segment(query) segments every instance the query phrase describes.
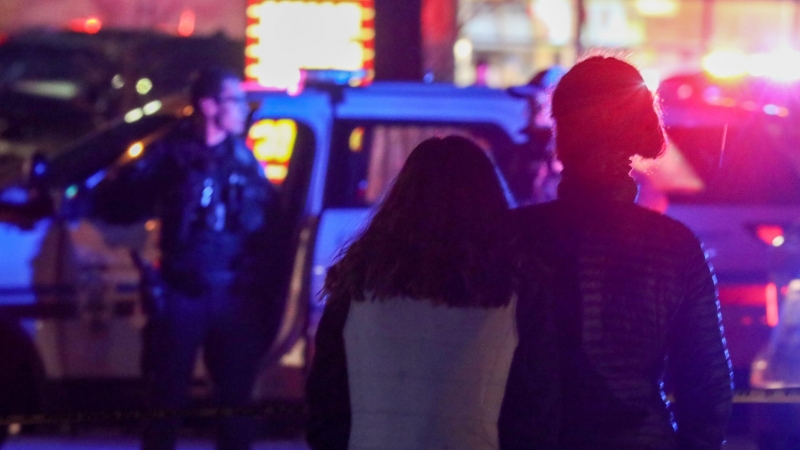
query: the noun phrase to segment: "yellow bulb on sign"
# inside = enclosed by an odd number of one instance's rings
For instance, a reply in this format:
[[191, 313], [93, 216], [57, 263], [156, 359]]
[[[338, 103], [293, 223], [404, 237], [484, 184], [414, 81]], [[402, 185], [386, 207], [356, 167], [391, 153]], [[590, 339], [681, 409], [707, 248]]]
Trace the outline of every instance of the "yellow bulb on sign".
[[371, 8], [364, 8], [362, 11], [362, 20], [368, 21], [370, 20], [374, 20], [376, 15], [375, 9]]
[[367, 41], [374, 40], [375, 36], [375, 32], [374, 29], [365, 28], [361, 30], [360, 40], [365, 41]]
[[261, 16], [261, 12], [260, 5], [256, 4], [251, 4], [253, 5], [248, 6], [246, 10], [246, 16], [249, 18], [258, 18]]

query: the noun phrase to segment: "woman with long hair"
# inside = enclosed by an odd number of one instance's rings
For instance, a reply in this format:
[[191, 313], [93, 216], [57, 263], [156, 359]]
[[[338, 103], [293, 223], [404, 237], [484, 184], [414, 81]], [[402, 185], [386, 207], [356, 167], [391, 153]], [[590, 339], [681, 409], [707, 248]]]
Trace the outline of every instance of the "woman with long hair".
[[[630, 174], [632, 157], [656, 158], [666, 146], [658, 108], [640, 73], [630, 64], [612, 57], [593, 56], [576, 64], [559, 82], [552, 97], [556, 152], [564, 167], [556, 201], [515, 210], [514, 218], [520, 237], [517, 247], [522, 254], [541, 260], [553, 270], [554, 313], [558, 332], [562, 402], [558, 448], [575, 450], [590, 449], [720, 449], [732, 399], [730, 369], [721, 328], [715, 283], [697, 237], [683, 224], [634, 204], [638, 189]], [[525, 380], [509, 380], [510, 392], [518, 391]], [[674, 399], [671, 405], [666, 400], [668, 392]]]
[[451, 136], [426, 140], [415, 148], [364, 231], [347, 248], [342, 257], [329, 269], [325, 285], [327, 304], [316, 335], [316, 351], [307, 387], [310, 416], [308, 441], [313, 449], [498, 449], [497, 422], [513, 354], [518, 342], [512, 263], [509, 257], [508, 234], [503, 226], [511, 201], [494, 165], [486, 153], [467, 138]]

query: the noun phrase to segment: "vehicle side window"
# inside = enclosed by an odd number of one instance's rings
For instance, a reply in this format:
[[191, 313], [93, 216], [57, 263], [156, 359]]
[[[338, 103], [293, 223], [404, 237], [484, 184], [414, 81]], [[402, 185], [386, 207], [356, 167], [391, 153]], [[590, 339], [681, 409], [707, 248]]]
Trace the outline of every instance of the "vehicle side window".
[[326, 205], [333, 207], [368, 207], [378, 202], [386, 192], [404, 164], [411, 151], [421, 142], [431, 137], [453, 135], [460, 135], [474, 140], [492, 155], [506, 178], [516, 176], [519, 151], [500, 128], [489, 124], [439, 124], [343, 122], [335, 125], [326, 191]]
[[796, 188], [800, 183], [800, 160], [795, 153], [798, 136], [791, 125], [764, 120], [754, 121], [746, 126], [724, 128], [720, 127], [669, 127], [668, 132], [670, 144], [664, 157], [654, 164], [648, 164], [643, 172], [650, 183], [675, 203], [741, 205], [800, 205], [800, 192]]

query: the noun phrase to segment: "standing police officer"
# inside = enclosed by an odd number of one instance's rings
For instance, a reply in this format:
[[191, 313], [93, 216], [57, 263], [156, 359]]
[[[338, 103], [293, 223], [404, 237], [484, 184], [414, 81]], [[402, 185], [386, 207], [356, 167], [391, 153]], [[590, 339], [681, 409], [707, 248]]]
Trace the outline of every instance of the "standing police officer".
[[[220, 406], [234, 407], [248, 405], [261, 358], [277, 328], [274, 290], [270, 283], [273, 228], [277, 219], [277, 196], [258, 163], [240, 137], [245, 128], [248, 111], [245, 95], [235, 74], [218, 69], [203, 72], [192, 86], [193, 118], [180, 123], [163, 138], [151, 145], [140, 159], [100, 187], [98, 195], [113, 199], [122, 208], [115, 185], [129, 191], [135, 190], [132, 201], [155, 200], [157, 216], [161, 219], [161, 254], [160, 275], [163, 285], [150, 300], [149, 321], [144, 333], [143, 373], [151, 384], [152, 407], [172, 409], [185, 406], [198, 348], [203, 346], [206, 365], [213, 379]], [[217, 449], [246, 449], [250, 447], [254, 424], [250, 418], [223, 418], [217, 442]], [[147, 425], [143, 439], [143, 450], [175, 449], [178, 420], [158, 420]]]

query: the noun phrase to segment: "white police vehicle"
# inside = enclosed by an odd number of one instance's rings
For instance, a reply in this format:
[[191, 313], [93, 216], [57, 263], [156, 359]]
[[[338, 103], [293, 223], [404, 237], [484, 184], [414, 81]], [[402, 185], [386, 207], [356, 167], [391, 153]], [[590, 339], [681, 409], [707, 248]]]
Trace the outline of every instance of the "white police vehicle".
[[704, 72], [673, 77], [663, 81], [659, 89], [670, 146], [661, 161], [646, 169], [645, 185], [664, 196], [650, 196], [656, 208], [688, 225], [704, 243], [718, 280], [723, 320], [737, 387], [782, 387], [800, 384], [800, 365], [795, 365], [794, 375], [764, 371], [781, 329], [799, 322], [790, 312], [800, 293], [800, 132], [797, 125], [800, 114], [800, 87], [797, 83], [781, 82], [763, 77], [742, 76], [731, 78], [719, 78]]
[[[520, 170], [519, 156], [527, 141], [528, 103], [505, 92], [486, 88], [460, 88], [436, 84], [377, 83], [365, 88], [335, 87], [308, 88], [297, 96], [273, 92], [249, 92], [254, 109], [248, 139], [257, 158], [264, 164], [267, 176], [278, 186], [293, 233], [285, 280], [285, 311], [279, 335], [267, 358], [255, 394], [262, 399], [300, 399], [312, 336], [323, 307], [319, 294], [326, 269], [340, 247], [353, 237], [398, 171], [412, 148], [426, 137], [456, 133], [472, 136], [492, 152], [502, 169], [515, 178]], [[0, 335], [13, 335], [29, 344], [11, 349], [0, 347], [3, 357], [37, 361], [29, 374], [44, 381], [47, 402], [71, 405], [74, 409], [137, 405], [139, 390], [117, 388], [137, 385], [141, 347], [139, 333], [146, 320], [137, 294], [139, 275], [130, 258], [130, 249], [138, 250], [146, 259], [158, 259], [157, 236], [159, 224], [152, 219], [134, 226], [113, 226], [93, 218], [84, 206], [91, 202], [92, 189], [103, 177], [108, 167], [135, 159], [180, 116], [190, 113], [187, 103], [157, 104], [130, 112], [117, 126], [95, 135], [45, 165], [33, 164], [33, 178], [48, 188], [54, 199], [55, 212], [25, 228], [14, 222], [0, 224]], [[0, 201], [25, 203], [26, 188], [18, 186], [3, 190]], [[201, 381], [204, 377], [201, 366], [197, 372]], [[117, 393], [112, 402], [107, 392]]]

